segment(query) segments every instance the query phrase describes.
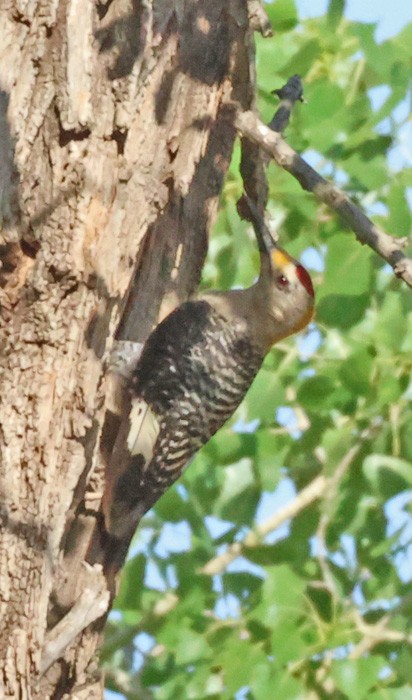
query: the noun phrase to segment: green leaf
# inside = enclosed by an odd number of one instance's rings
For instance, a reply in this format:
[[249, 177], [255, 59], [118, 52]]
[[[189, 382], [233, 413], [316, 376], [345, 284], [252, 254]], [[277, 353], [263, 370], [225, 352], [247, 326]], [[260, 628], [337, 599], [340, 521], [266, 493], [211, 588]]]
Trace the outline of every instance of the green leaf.
[[386, 662], [383, 657], [372, 657], [340, 661], [334, 661], [332, 665], [331, 675], [337, 686], [350, 700], [363, 700], [366, 696], [367, 691], [375, 685], [378, 680], [380, 671], [385, 667]]
[[405, 318], [402, 299], [400, 293], [393, 291], [388, 291], [379, 310], [377, 321], [374, 330], [374, 335], [380, 354], [388, 350], [397, 351], [405, 335]]
[[375, 150], [373, 158], [363, 155], [358, 149], [356, 153], [345, 159], [345, 166], [351, 175], [353, 185], [359, 190], [375, 190], [385, 185], [388, 178], [388, 173], [386, 159], [383, 155], [378, 155]]
[[231, 520], [245, 524], [250, 522], [254, 515], [260, 495], [254, 476], [250, 460], [244, 459], [236, 464], [230, 465], [224, 469], [223, 486], [213, 508], [213, 512], [225, 520]]
[[352, 327], [362, 319], [369, 304], [370, 300], [368, 294], [364, 294], [357, 296], [352, 296], [331, 294], [321, 298], [316, 308], [316, 318], [320, 321], [334, 328], [338, 328], [342, 330], [346, 330]]
[[262, 665], [254, 670], [253, 675], [250, 682], [250, 686], [253, 691], [255, 700], [266, 700], [269, 698], [282, 698], [282, 700], [303, 700], [306, 694], [306, 687], [301, 679], [294, 678], [286, 668], [275, 670], [266, 665], [266, 670]]
[[285, 31], [294, 27], [297, 23], [298, 18], [296, 6], [294, 0], [278, 0], [274, 3], [272, 3], [265, 8], [275, 32]]
[[187, 664], [192, 663], [200, 659], [207, 659], [211, 654], [211, 650], [203, 634], [195, 634], [191, 629], [186, 629], [183, 634], [179, 635], [175, 648], [175, 660], [177, 664]]
[[345, 0], [329, 0], [327, 15], [328, 24], [331, 30], [335, 30], [339, 24], [342, 18], [345, 6]]
[[262, 490], [273, 491], [281, 476], [281, 469], [285, 464], [285, 459], [288, 452], [290, 439], [286, 436], [273, 434], [269, 429], [261, 429], [256, 433], [257, 445], [255, 463], [259, 476], [259, 482]]
[[142, 583], [144, 579], [146, 564], [146, 558], [143, 554], [139, 554], [127, 562], [124, 571], [124, 576], [122, 576], [120, 589], [116, 598], [116, 608], [124, 610], [133, 610], [139, 608], [142, 591]]
[[230, 645], [226, 643], [222, 650], [217, 649], [213, 661], [214, 665], [220, 665], [222, 669], [226, 690], [230, 697], [243, 686], [249, 684], [254, 668], [258, 665], [266, 662], [266, 656], [259, 646], [251, 644], [246, 640], [240, 639], [238, 635]]
[[267, 572], [267, 576], [263, 584], [262, 589], [261, 602], [256, 606], [253, 614], [253, 618], [274, 629], [278, 629], [281, 624], [286, 618], [295, 619], [303, 611], [305, 582], [298, 576], [286, 565], [282, 565], [277, 567], [268, 567]]
[[300, 385], [297, 395], [298, 400], [306, 409], [317, 411], [321, 405], [330, 405], [329, 399], [334, 390], [334, 384], [333, 380], [325, 376], [315, 376], [307, 379]]
[[220, 430], [214, 438], [208, 445], [205, 451], [210, 459], [214, 464], [223, 465], [232, 464], [238, 461], [243, 457], [254, 457], [257, 447], [257, 442], [256, 435], [252, 434], [235, 432], [229, 428]]
[[296, 51], [290, 61], [286, 65], [282, 66], [282, 71], [283, 75], [289, 76], [295, 73], [304, 76], [307, 72], [310, 65], [317, 59], [318, 59], [321, 52], [321, 47], [318, 39], [311, 38], [309, 39], [305, 39], [298, 51]]
[[344, 91], [336, 85], [331, 84], [327, 81], [322, 80], [317, 83], [312, 83], [305, 92], [305, 96], [308, 102], [304, 111], [304, 123], [303, 134], [312, 148], [325, 153], [330, 147], [334, 146], [345, 131], [348, 111], [344, 109], [345, 99]]
[[273, 424], [275, 412], [278, 405], [281, 405], [285, 397], [285, 388], [278, 374], [272, 370], [268, 370], [266, 362], [265, 366], [260, 370], [248, 392], [246, 399], [247, 403], [247, 408], [248, 420], [253, 420], [257, 418], [264, 424]]
[[385, 687], [378, 690], [374, 692], [368, 694], [368, 700], [411, 700], [411, 693], [410, 686], [408, 685], [403, 688], [397, 688]]
[[330, 590], [325, 587], [316, 586], [312, 584], [310, 584], [307, 589], [307, 595], [311, 603], [315, 608], [318, 615], [326, 622], [332, 622], [333, 608], [333, 598]]
[[382, 470], [388, 470], [397, 474], [408, 486], [412, 485], [412, 463], [402, 459], [388, 455], [372, 454], [364, 458], [363, 467], [363, 471], [366, 477], [375, 488], [379, 488], [379, 478], [385, 478], [381, 471]]
[[410, 208], [407, 201], [405, 187], [398, 183], [396, 181], [392, 181], [387, 200], [390, 212], [388, 219], [387, 226], [388, 230], [394, 235], [400, 237], [409, 235], [411, 228], [411, 215]]
[[346, 387], [358, 395], [366, 394], [369, 390], [374, 364], [374, 360], [369, 349], [361, 346], [355, 350], [341, 366], [339, 371], [339, 375]]
[[324, 280], [318, 296], [319, 301], [330, 294], [343, 297], [341, 301], [343, 305], [352, 303], [357, 300], [350, 300], [347, 296], [359, 296], [369, 291], [371, 276], [371, 254], [370, 250], [360, 246], [351, 234], [337, 234], [330, 239], [326, 256]]

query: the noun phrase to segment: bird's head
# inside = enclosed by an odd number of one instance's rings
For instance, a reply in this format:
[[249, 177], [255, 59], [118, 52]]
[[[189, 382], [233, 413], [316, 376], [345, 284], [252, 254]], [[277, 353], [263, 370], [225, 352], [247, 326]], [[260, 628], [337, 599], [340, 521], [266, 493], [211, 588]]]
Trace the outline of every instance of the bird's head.
[[266, 224], [263, 214], [245, 193], [238, 204], [239, 214], [253, 223], [261, 258], [261, 270], [257, 285], [255, 299], [264, 301], [265, 308], [270, 320], [269, 327], [266, 332], [266, 341], [271, 345], [279, 340], [304, 328], [310, 321], [313, 315], [314, 305], [314, 291], [311, 279], [305, 268], [285, 251], [277, 245]]
[[269, 313], [274, 322], [274, 329], [276, 329], [276, 337], [274, 342], [304, 328], [311, 320], [314, 310], [314, 291], [311, 279], [308, 272], [300, 263], [281, 248], [275, 244], [265, 250], [261, 250], [261, 272], [258, 284], [263, 287], [267, 300]]

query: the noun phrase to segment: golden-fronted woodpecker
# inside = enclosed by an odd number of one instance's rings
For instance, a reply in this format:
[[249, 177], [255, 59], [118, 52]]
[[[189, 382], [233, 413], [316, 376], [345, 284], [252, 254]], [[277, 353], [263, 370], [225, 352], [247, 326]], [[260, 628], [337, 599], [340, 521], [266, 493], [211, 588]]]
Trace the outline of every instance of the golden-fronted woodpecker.
[[260, 274], [255, 284], [244, 290], [210, 291], [180, 305], [156, 327], [145, 344], [129, 381], [128, 413], [124, 416], [107, 465], [107, 488], [104, 508], [107, 531], [116, 538], [130, 538], [141, 517], [180, 475], [190, 459], [230, 417], [243, 399], [270, 348], [278, 341], [304, 328], [313, 316], [314, 292], [310, 276], [303, 266], [274, 242], [264, 221], [252, 204], [246, 199], [249, 218], [253, 224], [260, 251]]

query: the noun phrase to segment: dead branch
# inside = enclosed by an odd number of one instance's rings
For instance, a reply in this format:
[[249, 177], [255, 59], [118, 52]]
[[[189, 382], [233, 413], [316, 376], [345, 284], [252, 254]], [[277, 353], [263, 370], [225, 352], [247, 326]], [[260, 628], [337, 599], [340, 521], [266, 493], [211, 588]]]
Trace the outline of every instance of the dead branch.
[[356, 235], [357, 239], [363, 244], [367, 245], [391, 265], [396, 275], [412, 288], [412, 260], [404, 254], [403, 249], [408, 243], [408, 238], [397, 238], [390, 235], [374, 224], [350, 199], [345, 193], [333, 184], [328, 182], [318, 173], [292, 148], [288, 145], [278, 132], [274, 132], [270, 127], [264, 124], [254, 112], [238, 110], [235, 117], [235, 125], [240, 134], [248, 139], [268, 153], [278, 165], [295, 177], [304, 189], [313, 193], [318, 200], [326, 204], [342, 217]]

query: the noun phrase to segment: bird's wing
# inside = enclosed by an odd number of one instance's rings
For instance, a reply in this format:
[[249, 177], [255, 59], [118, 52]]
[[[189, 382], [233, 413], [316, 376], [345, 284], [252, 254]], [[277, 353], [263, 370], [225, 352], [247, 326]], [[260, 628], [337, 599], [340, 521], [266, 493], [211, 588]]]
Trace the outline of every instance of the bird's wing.
[[129, 412], [122, 418], [114, 446], [106, 466], [106, 487], [103, 502], [103, 511], [108, 532], [118, 537], [122, 537], [131, 529], [135, 529], [138, 519], [143, 515], [144, 509], [140, 514], [139, 505], [145, 505], [139, 497], [141, 489], [143, 473], [153, 457], [155, 445], [159, 432], [159, 424], [156, 416], [145, 401], [139, 397], [131, 400]]

